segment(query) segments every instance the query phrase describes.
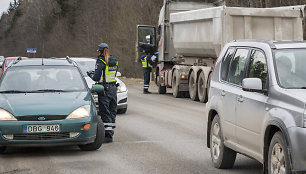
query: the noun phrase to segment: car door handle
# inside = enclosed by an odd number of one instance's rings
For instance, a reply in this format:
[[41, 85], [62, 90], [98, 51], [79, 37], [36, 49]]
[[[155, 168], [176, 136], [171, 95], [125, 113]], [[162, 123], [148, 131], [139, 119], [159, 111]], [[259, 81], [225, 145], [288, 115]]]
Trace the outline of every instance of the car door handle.
[[225, 96], [226, 94], [225, 90], [222, 90], [221, 92], [221, 96]]
[[241, 95], [237, 97], [238, 102], [243, 102], [244, 100], [243, 95], [242, 97]]

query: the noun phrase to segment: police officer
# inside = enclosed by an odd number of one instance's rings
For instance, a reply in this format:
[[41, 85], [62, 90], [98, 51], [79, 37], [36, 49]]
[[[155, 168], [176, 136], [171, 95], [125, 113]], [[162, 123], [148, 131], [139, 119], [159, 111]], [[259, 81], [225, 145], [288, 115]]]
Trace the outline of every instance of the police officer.
[[152, 66], [154, 63], [154, 61], [156, 58], [155, 54], [154, 56], [155, 48], [147, 44], [143, 44], [145, 45], [141, 45], [140, 47], [143, 51], [145, 53], [141, 55], [140, 59], [142, 63], [142, 65], [144, 76], [144, 88], [143, 93], [145, 94], [149, 94], [152, 93], [148, 91], [149, 87], [150, 79], [150, 73], [152, 70]]
[[118, 67], [118, 63], [117, 59], [110, 54], [109, 50], [109, 46], [105, 43], [98, 44], [98, 51], [99, 55], [97, 60], [94, 74], [90, 77], [99, 84], [104, 85], [104, 93], [98, 93], [98, 99], [100, 114], [105, 126], [105, 136], [104, 143], [109, 143], [113, 141], [114, 130], [115, 126], [115, 122], [117, 110], [117, 96], [116, 75]]

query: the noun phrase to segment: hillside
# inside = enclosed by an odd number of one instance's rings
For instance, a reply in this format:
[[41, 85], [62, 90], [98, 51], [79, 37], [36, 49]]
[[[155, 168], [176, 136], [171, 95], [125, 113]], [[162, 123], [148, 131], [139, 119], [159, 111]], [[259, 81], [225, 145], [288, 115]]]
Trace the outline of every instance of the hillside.
[[[26, 55], [26, 48], [37, 48], [38, 50], [36, 57], [58, 57], [71, 56], [96, 57], [96, 53], [97, 45], [102, 42], [107, 42], [111, 47], [112, 54], [119, 58], [119, 69], [125, 77], [141, 77], [142, 73], [140, 64], [135, 62], [136, 24], [157, 25], [159, 12], [164, 0], [65, 0], [20, 0], [20, 5], [8, 13], [3, 15], [0, 21], [0, 55], [9, 56]], [[226, 0], [226, 6], [233, 6], [270, 7], [289, 5], [306, 4], [306, 0], [292, 0], [288, 1], [280, 0]], [[202, 0], [208, 2], [211, 0]]]

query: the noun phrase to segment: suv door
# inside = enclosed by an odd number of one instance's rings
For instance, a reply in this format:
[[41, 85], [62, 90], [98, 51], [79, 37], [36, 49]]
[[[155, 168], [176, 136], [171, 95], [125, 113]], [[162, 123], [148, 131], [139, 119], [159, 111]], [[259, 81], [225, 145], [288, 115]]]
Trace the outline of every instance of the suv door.
[[234, 56], [230, 56], [225, 57], [222, 63], [221, 68], [221, 80], [222, 82], [220, 87], [221, 101], [220, 99], [221, 107], [219, 111], [222, 117], [220, 118], [224, 120], [223, 125], [223, 135], [225, 140], [232, 143], [237, 144], [236, 129], [236, 96], [240, 93], [241, 89], [240, 85], [241, 85], [244, 74], [245, 65], [249, 51], [249, 48], [237, 48], [235, 53]]
[[[254, 153], [260, 158], [263, 147], [262, 141], [260, 142], [262, 139], [261, 131], [262, 131], [264, 115], [268, 112], [265, 109], [268, 96], [262, 93], [256, 92], [250, 92], [241, 90], [239, 94], [237, 99], [238, 103], [236, 113], [237, 111], [237, 136], [239, 144], [248, 150], [253, 151], [250, 153]], [[267, 89], [268, 83], [268, 72], [267, 63], [265, 55], [263, 51], [257, 49], [253, 49], [250, 55], [250, 58], [248, 62], [248, 66], [246, 76], [248, 78], [261, 78], [263, 85], [263, 89]]]

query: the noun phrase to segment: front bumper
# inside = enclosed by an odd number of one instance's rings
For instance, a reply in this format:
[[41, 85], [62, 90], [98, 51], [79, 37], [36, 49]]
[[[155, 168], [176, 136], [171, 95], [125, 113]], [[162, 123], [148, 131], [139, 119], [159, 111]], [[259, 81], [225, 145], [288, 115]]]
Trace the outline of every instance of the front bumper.
[[306, 142], [306, 128], [294, 127], [290, 128], [289, 127], [288, 131], [290, 142], [291, 147], [290, 147], [292, 166], [292, 172], [297, 174], [302, 173], [306, 173], [306, 150], [305, 146]]
[[[90, 143], [94, 141], [96, 137], [97, 123], [96, 119], [91, 119], [91, 117], [86, 118], [66, 120], [40, 121], [0, 121], [0, 146], [35, 146], [48, 145], [46, 146], [55, 145], [67, 145], [82, 144], [86, 144]], [[24, 126], [27, 125], [54, 125], [59, 123], [60, 127], [60, 132], [57, 132], [61, 135], [64, 134], [68, 134], [68, 136], [59, 138], [55, 136], [52, 136], [52, 138], [48, 138], [52, 135], [57, 134], [57, 133], [35, 133], [33, 134], [25, 133]], [[33, 135], [36, 137], [49, 137], [45, 138], [40, 139], [40, 138], [34, 140], [31, 138], [27, 138], [31, 136], [29, 135]], [[13, 139], [7, 139], [2, 135], [15, 135]], [[86, 130], [83, 127], [84, 125], [90, 123], [90, 128]], [[69, 136], [71, 132], [76, 133], [80, 133], [74, 137], [73, 136]], [[17, 138], [17, 136], [22, 136], [23, 138], [22, 140]], [[48, 134], [48, 136], [40, 136], [44, 134], [44, 135]]]

